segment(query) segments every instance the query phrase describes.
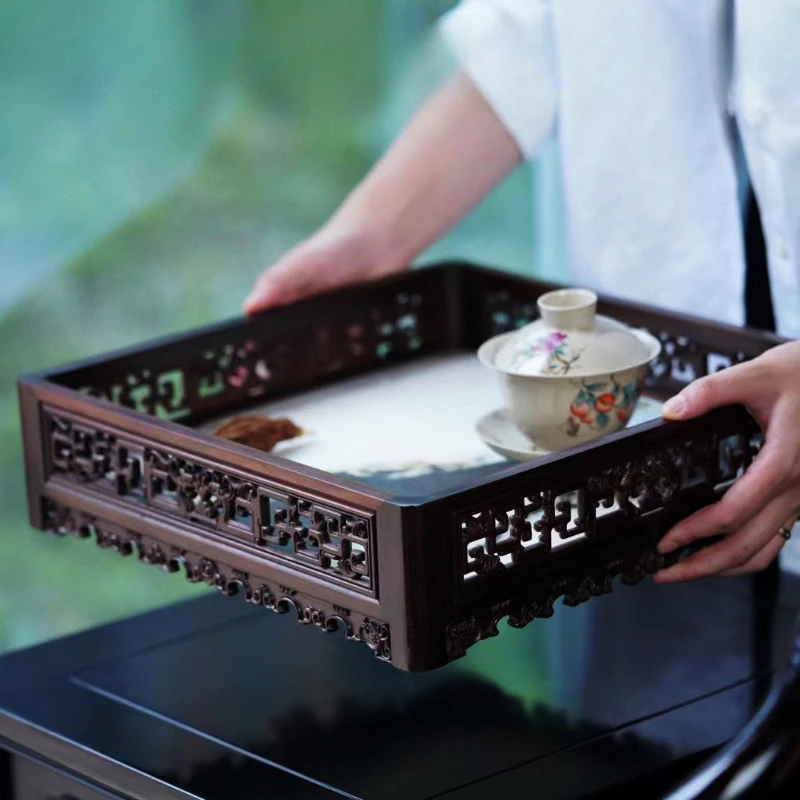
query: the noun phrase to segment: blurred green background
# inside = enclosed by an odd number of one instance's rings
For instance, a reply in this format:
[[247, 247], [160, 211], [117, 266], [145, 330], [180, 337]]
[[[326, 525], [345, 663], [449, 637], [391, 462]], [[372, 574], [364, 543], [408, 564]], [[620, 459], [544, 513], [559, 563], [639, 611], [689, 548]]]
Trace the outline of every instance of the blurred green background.
[[[5, 0], [0, 6], [0, 96], [3, 100], [0, 151], [0, 488], [5, 516], [0, 539], [0, 652], [179, 600], [206, 590], [79, 542], [55, 540], [30, 530], [26, 521], [15, 378], [20, 374], [238, 314], [241, 302], [257, 273], [323, 221], [406, 121], [413, 108], [452, 66], [435, 35], [435, 21], [453, 0], [83, 0]], [[535, 201], [555, 168], [552, 153], [535, 166], [519, 168], [480, 208], [422, 259], [461, 256], [528, 273], [544, 270], [542, 252], [551, 273], [558, 268], [559, 233], [553, 230], [552, 203], [537, 210]]]

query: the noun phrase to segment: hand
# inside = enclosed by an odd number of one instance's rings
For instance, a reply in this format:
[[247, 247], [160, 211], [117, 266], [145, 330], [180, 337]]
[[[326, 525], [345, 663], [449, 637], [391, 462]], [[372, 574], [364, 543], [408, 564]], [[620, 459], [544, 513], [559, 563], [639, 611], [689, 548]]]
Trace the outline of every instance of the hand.
[[516, 142], [471, 80], [458, 71], [440, 87], [414, 116], [411, 122], [362, 182], [352, 191], [331, 219], [316, 235], [301, 243], [260, 276], [244, 305], [247, 314], [296, 301], [312, 294], [399, 272], [468, 212], [521, 161], [522, 155]]
[[331, 223], [295, 247], [260, 275], [244, 303], [244, 312], [249, 315], [277, 306], [285, 305], [315, 294], [383, 276], [401, 268], [397, 265], [381, 260], [377, 247], [371, 243], [367, 234]]
[[745, 473], [720, 501], [701, 510], [674, 526], [659, 544], [659, 551], [666, 554], [699, 539], [724, 534], [723, 540], [656, 574], [655, 580], [660, 583], [684, 581], [712, 575], [732, 576], [765, 569], [778, 554], [785, 541], [778, 533], [782, 527], [790, 529], [800, 514], [800, 341], [776, 347], [752, 361], [697, 380], [664, 405], [664, 416], [668, 419], [691, 419], [718, 407], [737, 404], [745, 405], [765, 432], [765, 445]]

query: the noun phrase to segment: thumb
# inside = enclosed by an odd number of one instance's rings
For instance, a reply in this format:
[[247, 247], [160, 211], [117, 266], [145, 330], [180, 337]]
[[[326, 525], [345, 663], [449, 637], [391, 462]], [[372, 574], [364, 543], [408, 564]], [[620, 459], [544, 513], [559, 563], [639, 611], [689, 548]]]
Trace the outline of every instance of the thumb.
[[271, 267], [261, 273], [243, 304], [245, 314], [251, 315], [279, 305], [284, 305], [293, 301], [303, 294], [302, 288], [306, 283], [306, 292], [311, 290], [308, 272], [314, 261], [300, 248], [295, 248], [280, 259]]
[[244, 302], [243, 306], [245, 314], [250, 315], [258, 313], [276, 305], [281, 304], [281, 298], [282, 294], [279, 276], [272, 275], [269, 271], [261, 274]]
[[727, 368], [717, 373], [703, 377], [693, 382], [663, 405], [662, 413], [665, 419], [678, 420], [691, 419], [702, 415], [715, 408], [738, 404], [747, 404], [748, 397], [752, 392], [753, 387], [750, 364], [742, 364]]

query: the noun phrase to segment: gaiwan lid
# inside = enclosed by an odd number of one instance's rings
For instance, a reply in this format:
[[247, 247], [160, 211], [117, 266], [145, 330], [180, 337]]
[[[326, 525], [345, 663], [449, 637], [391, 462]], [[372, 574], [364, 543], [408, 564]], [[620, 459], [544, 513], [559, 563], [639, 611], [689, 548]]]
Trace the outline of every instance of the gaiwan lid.
[[653, 337], [607, 317], [596, 314], [597, 296], [591, 291], [583, 289], [562, 289], [542, 295], [538, 301], [541, 318], [517, 331], [497, 352], [494, 365], [501, 370], [519, 375], [584, 377], [628, 369], [648, 363], [658, 354]]

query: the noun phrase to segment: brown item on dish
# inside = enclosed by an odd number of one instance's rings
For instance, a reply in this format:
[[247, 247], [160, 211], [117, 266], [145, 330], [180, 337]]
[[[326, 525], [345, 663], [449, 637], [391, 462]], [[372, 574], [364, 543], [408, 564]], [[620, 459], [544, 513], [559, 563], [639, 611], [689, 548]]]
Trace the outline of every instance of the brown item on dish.
[[223, 438], [243, 444], [269, 453], [279, 442], [292, 439], [302, 435], [303, 431], [287, 418], [274, 419], [265, 417], [242, 416], [230, 419], [216, 429], [215, 434]]

